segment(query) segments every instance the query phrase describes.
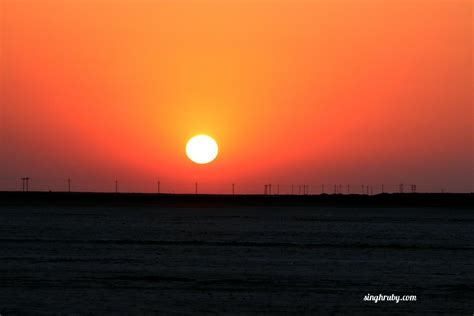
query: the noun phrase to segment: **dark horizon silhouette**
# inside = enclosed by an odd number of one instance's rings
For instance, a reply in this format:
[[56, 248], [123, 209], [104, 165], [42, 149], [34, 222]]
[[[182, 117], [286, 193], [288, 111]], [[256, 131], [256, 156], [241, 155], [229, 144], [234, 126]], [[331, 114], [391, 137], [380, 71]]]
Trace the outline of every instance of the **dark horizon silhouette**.
[[373, 195], [367, 194], [307, 194], [301, 195], [279, 194], [204, 194], [196, 193], [192, 194], [150, 193], [102, 192], [22, 192], [13, 191], [8, 192], [0, 191], [0, 205], [29, 205], [33, 206], [56, 205], [72, 206], [76, 205], [91, 206], [111, 205], [116, 206], [158, 206], [171, 207], [175, 206], [198, 207], [225, 207], [229, 206], [238, 207], [256, 206], [261, 207], [288, 207], [292, 206], [303, 207], [325, 206], [362, 207], [455, 207], [474, 208], [474, 193], [382, 193]]

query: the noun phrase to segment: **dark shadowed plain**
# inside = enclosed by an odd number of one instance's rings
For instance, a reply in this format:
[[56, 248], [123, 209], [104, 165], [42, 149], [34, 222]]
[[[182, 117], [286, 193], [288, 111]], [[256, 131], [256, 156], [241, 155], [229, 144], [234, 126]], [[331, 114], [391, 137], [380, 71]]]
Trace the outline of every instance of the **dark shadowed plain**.
[[[59, 313], [126, 314], [149, 313], [198, 313], [367, 314], [470, 314], [474, 309], [474, 239], [472, 233], [474, 214], [471, 207], [389, 207], [378, 206], [356, 207], [307, 206], [267, 207], [263, 206], [181, 207], [145, 205], [100, 205], [96, 206], [46, 205], [10, 204], [0, 206], [0, 314]], [[417, 295], [417, 302], [363, 302], [366, 294], [377, 295]]]

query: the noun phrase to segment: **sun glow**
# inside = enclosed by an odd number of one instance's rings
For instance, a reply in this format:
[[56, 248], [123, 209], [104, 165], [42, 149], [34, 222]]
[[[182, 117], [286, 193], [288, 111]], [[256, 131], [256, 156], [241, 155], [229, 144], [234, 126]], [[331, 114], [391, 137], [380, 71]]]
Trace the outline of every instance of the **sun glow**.
[[198, 135], [191, 138], [188, 142], [186, 146], [186, 153], [189, 159], [194, 162], [198, 164], [206, 164], [211, 162], [217, 157], [218, 151], [218, 145], [214, 139], [206, 135]]

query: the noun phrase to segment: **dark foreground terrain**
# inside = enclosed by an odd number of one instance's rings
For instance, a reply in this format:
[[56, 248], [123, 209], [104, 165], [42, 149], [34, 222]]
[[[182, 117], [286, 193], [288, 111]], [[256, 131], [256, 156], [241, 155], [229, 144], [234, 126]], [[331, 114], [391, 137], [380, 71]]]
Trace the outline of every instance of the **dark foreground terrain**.
[[[255, 313], [337, 315], [356, 314], [423, 314], [472, 315], [474, 308], [474, 213], [470, 205], [471, 195], [459, 195], [457, 202], [451, 201], [454, 206], [445, 205], [455, 194], [429, 200], [400, 200], [394, 204], [366, 199], [351, 206], [339, 198], [328, 196], [318, 201], [304, 196], [302, 200], [270, 200], [268, 204], [259, 204], [271, 197], [258, 197], [241, 205], [231, 200], [237, 197], [205, 199], [201, 196], [162, 197], [165, 201], [147, 196], [135, 201], [136, 195], [97, 195], [91, 199], [87, 194], [3, 193], [0, 198], [0, 315], [45, 314], [169, 314], [224, 313], [251, 314]], [[367, 295], [416, 295], [417, 300], [409, 302], [367, 302], [362, 299]], [[423, 195], [410, 195], [409, 199]]]
[[62, 192], [0, 192], [0, 205], [49, 206], [143, 206], [198, 207], [243, 207], [250, 206], [269, 207], [296, 206], [300, 207], [319, 206], [342, 207], [455, 207], [474, 208], [474, 193], [417, 193], [364, 195], [354, 194], [349, 195], [339, 194], [305, 195], [219, 195], [197, 194], [161, 194], [139, 193], [112, 193]]

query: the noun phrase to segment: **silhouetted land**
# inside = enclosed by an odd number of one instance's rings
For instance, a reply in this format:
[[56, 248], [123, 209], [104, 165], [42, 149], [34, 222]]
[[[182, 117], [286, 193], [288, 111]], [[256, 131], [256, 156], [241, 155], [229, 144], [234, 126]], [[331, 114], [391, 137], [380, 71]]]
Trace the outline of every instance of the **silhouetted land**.
[[193, 194], [161, 194], [139, 193], [119, 193], [33, 192], [0, 192], [0, 205], [53, 205], [76, 206], [141, 206], [176, 207], [244, 207], [248, 206], [269, 207], [287, 206], [308, 207], [320, 206], [341, 207], [450, 207], [473, 208], [473, 193], [400, 193], [369, 195], [351, 195], [333, 194], [311, 195], [225, 195]]
[[[0, 315], [57, 315], [187, 314], [369, 315], [471, 315], [474, 309], [474, 247], [472, 194], [437, 194], [321, 195], [308, 196], [125, 194], [118, 193], [0, 192]], [[369, 295], [417, 295], [417, 301], [395, 303], [363, 301]]]

